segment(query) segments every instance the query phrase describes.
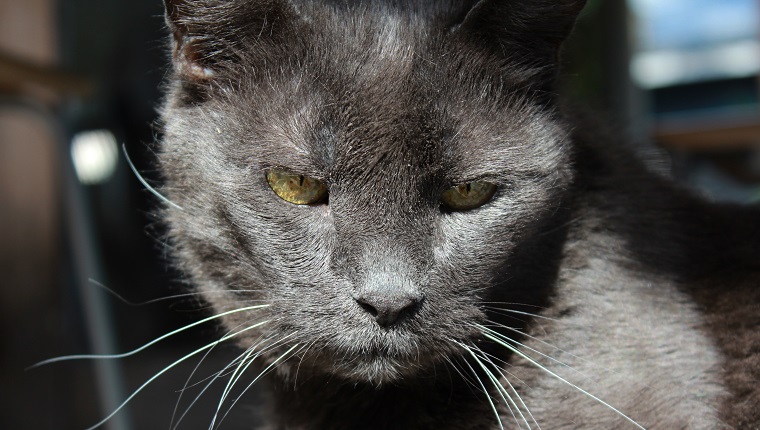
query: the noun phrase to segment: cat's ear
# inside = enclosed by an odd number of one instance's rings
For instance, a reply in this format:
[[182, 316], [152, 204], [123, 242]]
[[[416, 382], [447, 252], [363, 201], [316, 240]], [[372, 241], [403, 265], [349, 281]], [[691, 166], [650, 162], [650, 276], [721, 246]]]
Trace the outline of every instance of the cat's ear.
[[213, 71], [202, 53], [201, 44], [197, 39], [199, 35], [197, 29], [193, 28], [192, 20], [193, 12], [191, 2], [184, 0], [164, 0], [166, 22], [172, 34], [173, 47], [172, 45], [173, 60], [176, 71], [182, 76], [190, 80], [197, 81], [207, 79], [213, 76]]
[[456, 31], [475, 36], [481, 42], [509, 55], [523, 58], [530, 57], [534, 60], [556, 62], [560, 45], [569, 34], [573, 27], [577, 16], [586, 4], [586, 0], [480, 0], [475, 2]]
[[172, 34], [173, 44], [173, 60], [176, 72], [183, 78], [196, 83], [213, 79], [222, 70], [235, 62], [237, 56], [251, 47], [264, 45], [267, 39], [275, 37], [283, 32], [296, 15], [286, 0], [258, 0], [236, 1], [212, 0], [164, 0], [166, 19], [167, 24]]

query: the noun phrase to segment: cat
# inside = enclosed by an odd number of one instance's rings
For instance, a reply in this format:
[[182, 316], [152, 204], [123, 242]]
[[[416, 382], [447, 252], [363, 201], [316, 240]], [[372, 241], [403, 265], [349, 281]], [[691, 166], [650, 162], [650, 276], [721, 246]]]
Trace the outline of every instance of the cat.
[[564, 106], [557, 93], [558, 53], [585, 0], [308, 1], [304, 0], [164, 0], [173, 45], [173, 71], [162, 112], [163, 135], [158, 154], [167, 202], [163, 211], [177, 263], [224, 324], [224, 339], [233, 339], [244, 351], [227, 369], [230, 387], [255, 382], [267, 389], [266, 429], [405, 429], [650, 428], [673, 429], [760, 428], [760, 222], [758, 209], [705, 203], [649, 170], [618, 144], [619, 137], [592, 130]]

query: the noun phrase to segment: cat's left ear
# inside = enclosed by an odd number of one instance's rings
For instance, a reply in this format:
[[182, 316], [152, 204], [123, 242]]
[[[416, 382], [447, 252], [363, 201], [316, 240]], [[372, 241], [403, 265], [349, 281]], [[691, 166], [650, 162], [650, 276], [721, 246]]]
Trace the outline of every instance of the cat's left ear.
[[230, 65], [235, 64], [239, 54], [256, 46], [263, 51], [271, 40], [280, 36], [288, 31], [288, 26], [296, 19], [296, 14], [287, 0], [258, 0], [236, 1], [212, 0], [164, 0], [167, 24], [172, 33], [174, 66], [180, 77], [193, 82], [202, 82], [214, 78], [219, 71]]
[[499, 51], [515, 57], [530, 58], [535, 61], [556, 63], [560, 45], [569, 35], [580, 12], [586, 4], [586, 0], [480, 0], [475, 2], [456, 31], [474, 36], [482, 43], [486, 44]]

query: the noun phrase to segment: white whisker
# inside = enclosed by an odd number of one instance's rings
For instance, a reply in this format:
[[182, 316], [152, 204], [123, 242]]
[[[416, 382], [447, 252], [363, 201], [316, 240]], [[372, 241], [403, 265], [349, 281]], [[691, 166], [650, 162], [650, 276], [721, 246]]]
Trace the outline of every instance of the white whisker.
[[457, 342], [462, 347], [471, 355], [476, 362], [483, 370], [496, 389], [519, 428], [523, 428], [513, 410], [517, 410], [518, 413], [528, 426], [530, 430], [530, 426], [517, 405], [503, 386], [494, 376], [491, 371], [487, 368], [477, 355], [472, 349], [472, 348]]
[[[536, 337], [511, 327], [495, 323], [491, 323], [491, 324], [514, 332], [568, 355], [571, 357], [589, 364], [593, 366], [612, 373], [618, 373], [618, 372], [602, 366], [574, 354]], [[556, 360], [531, 348], [530, 348], [519, 342], [510, 339], [512, 342], [538, 353], [566, 367], [584, 377], [589, 379], [589, 376], [575, 369], [571, 366]], [[492, 333], [500, 334], [498, 332], [492, 331]], [[507, 336], [505, 339], [509, 339]]]
[[[519, 401], [522, 406], [528, 414], [533, 422], [539, 430], [542, 429], [528, 407], [523, 400], [519, 393], [502, 370], [500, 366], [493, 362], [489, 354], [486, 353], [479, 348], [477, 348], [477, 352], [482, 353], [482, 358], [486, 360], [492, 366], [501, 377], [508, 385]], [[518, 408], [518, 412], [522, 409]]]
[[[241, 357], [246, 354], [247, 350], [242, 353], [223, 368], [214, 374], [201, 380], [195, 384], [189, 385], [189, 381], [197, 370], [201, 363], [206, 357], [210, 350], [204, 355], [200, 361], [193, 370], [180, 391], [171, 417], [169, 429], [176, 430], [182, 421], [196, 403], [212, 384], [217, 379], [224, 376], [224, 372], [240, 360]], [[176, 417], [182, 397], [185, 391], [198, 385], [206, 381], [206, 384], [185, 409], [178, 419]]]
[[[216, 291], [194, 292], [175, 294], [167, 296], [155, 298], [140, 302], [137, 302], [129, 300], [115, 291], [96, 280], [91, 278], [87, 280], [94, 285], [102, 289], [123, 303], [128, 305], [137, 307], [175, 299], [190, 297], [202, 297], [208, 295], [234, 293], [249, 293], [258, 291], [260, 290], [240, 289], [227, 289]], [[263, 301], [265, 300], [252, 300], [248, 299], [247, 302]]]
[[501, 421], [501, 418], [495, 405], [489, 393], [485, 386], [475, 371], [466, 360], [465, 363], [475, 377], [487, 399], [495, 416], [500, 429], [505, 430]]
[[130, 158], [126, 149], [126, 145], [122, 144], [122, 149], [125, 156], [127, 162], [133, 172], [137, 178], [145, 188], [161, 200], [166, 203], [180, 210], [184, 210], [182, 207], [171, 201], [167, 198], [161, 194], [150, 185], [147, 182], [138, 171], [132, 162]]
[[[568, 369], [572, 371], [585, 378], [589, 376], [577, 370], [571, 366], [540, 351], [539, 351], [520, 342], [482, 325], [481, 327], [489, 331], [492, 335], [497, 336], [503, 340], [524, 348], [533, 352]], [[518, 331], [518, 333], [522, 333]]]
[[306, 355], [311, 348], [316, 344], [316, 340], [308, 344], [302, 354], [295, 372], [294, 380], [293, 385], [294, 383], [294, 390], [297, 386], [298, 374], [299, 374], [300, 368]]
[[528, 312], [520, 311], [511, 309], [494, 307], [495, 306], [484, 306], [484, 308], [490, 309], [499, 313], [499, 312], [503, 313], [508, 313], [522, 315], [540, 319], [543, 319], [551, 321], [559, 321], [558, 319], [545, 316]]
[[[232, 367], [235, 363], [239, 362], [244, 355], [246, 355], [247, 351], [255, 348], [262, 343], [258, 342], [250, 347], [229, 363], [224, 368], [212, 375], [203, 379], [197, 383], [192, 385], [188, 385], [193, 376], [202, 362], [210, 352], [211, 348], [207, 351], [188, 377], [178, 397], [172, 416], [170, 428], [175, 429], [179, 426], [180, 423], [200, 398], [208, 389], [216, 379], [226, 376], [225, 372]], [[206, 385], [203, 388], [186, 408], [182, 414], [176, 422], [174, 420], [184, 391], [206, 381], [207, 381]], [[235, 327], [235, 329], [243, 325], [242, 324]]]
[[[484, 305], [498, 305], [517, 306], [534, 308], [543, 310], [548, 308], [545, 306], [541, 306], [518, 302], [511, 302], [491, 301], [481, 301], [480, 303]], [[500, 308], [492, 307], [496, 309], [502, 309]]]
[[252, 360], [248, 361], [248, 358], [252, 355], [256, 348], [252, 347], [249, 348], [243, 359], [238, 364], [228, 380], [221, 396], [209, 428], [213, 428], [214, 424], [222, 405], [227, 397], [232, 388], [237, 382], [239, 379], [239, 374], [241, 375], [248, 367], [259, 355], [258, 353]]
[[264, 321], [223, 337], [218, 340], [196, 350], [177, 360], [157, 373], [145, 382], [128, 396], [113, 412], [94, 425], [85, 430], [93, 430], [99, 427], [109, 420], [121, 410], [125, 405], [148, 385], [167, 371], [191, 357], [196, 355], [201, 352], [213, 347], [218, 344], [242, 333], [255, 328], [268, 322], [269, 321]]
[[[221, 424], [235, 405], [252, 386], [271, 369], [276, 366], [278, 362], [282, 361], [288, 354], [301, 344], [296, 343], [271, 363], [255, 377], [253, 381], [249, 383], [241, 393], [235, 399], [219, 421], [219, 426]], [[218, 414], [219, 410], [218, 408], [208, 429], [212, 430]], [[286, 337], [291, 337], [294, 333]], [[282, 342], [283, 339], [277, 342]], [[304, 348], [302, 347], [297, 352]]]
[[451, 366], [462, 379], [464, 381], [471, 387], [477, 388], [474, 383], [475, 382], [471, 381], [469, 377], [462, 373], [457, 365], [448, 357], [444, 357], [445, 361]]
[[[616, 413], [640, 429], [645, 430], [645, 428], [613, 406], [560, 376], [534, 360], [514, 347], [483, 330], [482, 334], [487, 338], [508, 349], [557, 379], [600, 403]], [[475, 326], [485, 330], [490, 330], [485, 327], [478, 325]]]
[[286, 336], [275, 342], [273, 342], [257, 352], [253, 357], [249, 359], [250, 355], [257, 347], [267, 340], [262, 341], [250, 348], [249, 348], [251, 352], [247, 354], [230, 378], [220, 399], [215, 415], [218, 414], [219, 410], [231, 391], [232, 386], [236, 384], [239, 379], [254, 361], [265, 352], [280, 345], [285, 340], [293, 334]]
[[127, 357], [136, 354], [165, 339], [179, 333], [194, 327], [230, 314], [268, 307], [269, 303], [262, 305], [258, 305], [241, 308], [221, 313], [187, 325], [159, 337], [133, 350], [124, 353], [114, 354], [85, 354], [62, 356], [44, 360], [27, 368], [27, 370], [53, 363], [64, 361], [86, 359], [118, 359]]

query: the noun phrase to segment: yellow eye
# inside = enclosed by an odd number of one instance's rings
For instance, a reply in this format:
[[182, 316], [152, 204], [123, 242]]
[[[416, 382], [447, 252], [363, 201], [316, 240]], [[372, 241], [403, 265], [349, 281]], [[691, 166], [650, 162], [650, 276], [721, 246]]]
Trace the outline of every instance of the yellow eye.
[[321, 181], [302, 175], [292, 174], [279, 170], [274, 169], [267, 172], [266, 178], [271, 188], [279, 197], [288, 202], [299, 205], [307, 205], [321, 202], [327, 197], [327, 187]]
[[461, 211], [474, 209], [481, 206], [491, 200], [497, 189], [496, 185], [485, 182], [473, 182], [453, 187], [445, 191], [441, 196], [442, 203], [452, 210]]

